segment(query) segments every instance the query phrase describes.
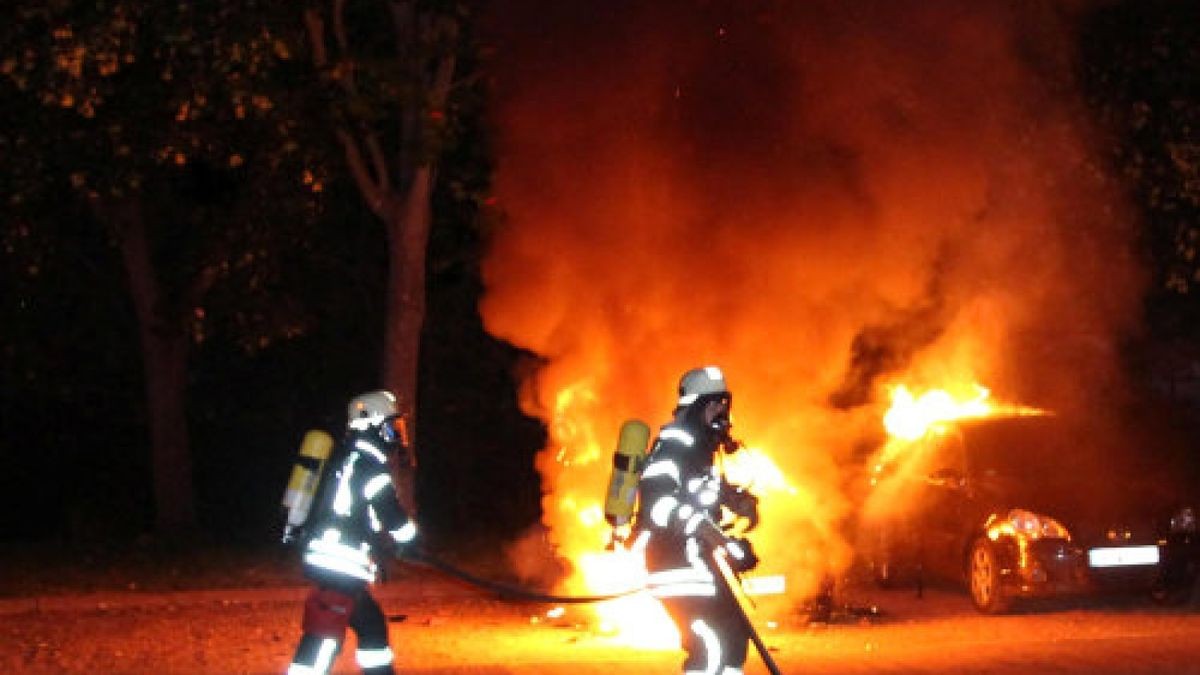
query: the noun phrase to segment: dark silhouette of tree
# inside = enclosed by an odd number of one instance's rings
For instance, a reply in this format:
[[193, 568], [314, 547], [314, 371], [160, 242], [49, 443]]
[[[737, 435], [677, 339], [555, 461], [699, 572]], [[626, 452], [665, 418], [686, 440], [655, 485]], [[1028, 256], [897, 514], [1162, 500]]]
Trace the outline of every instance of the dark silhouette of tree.
[[405, 413], [414, 418], [420, 335], [425, 313], [426, 256], [432, 221], [431, 204], [439, 163], [456, 110], [452, 94], [460, 44], [462, 12], [455, 4], [400, 1], [360, 3], [335, 0], [306, 7], [304, 17], [309, 34], [312, 60], [326, 87], [332, 106], [331, 133], [341, 145], [347, 166], [366, 204], [386, 227], [390, 264], [382, 385], [398, 393]]
[[1161, 337], [1192, 337], [1200, 315], [1200, 136], [1200, 4], [1167, 0], [1128, 0], [1101, 5], [1089, 14], [1082, 30], [1083, 78], [1091, 104], [1112, 134], [1110, 159], [1127, 180], [1146, 225], [1145, 245], [1155, 279], [1147, 302], [1151, 327]]
[[[219, 0], [181, 4], [139, 0], [97, 1], [17, 2], [0, 30], [0, 82], [9, 110], [22, 110], [24, 120], [0, 132], [0, 147], [11, 160], [11, 175], [4, 185], [8, 205], [77, 201], [103, 230], [123, 268], [140, 336], [156, 528], [163, 531], [194, 526], [195, 514], [187, 413], [188, 362], [192, 347], [216, 330], [234, 330], [248, 351], [304, 331], [304, 314], [286, 298], [271, 298], [272, 279], [281, 273], [276, 255], [278, 241], [312, 216], [323, 183], [318, 144], [298, 142], [300, 105], [286, 101], [307, 68], [288, 70], [295, 44], [289, 42], [286, 25], [269, 19], [284, 15], [286, 2], [245, 3]], [[233, 285], [236, 302], [210, 306], [211, 295]], [[24, 220], [24, 227], [38, 229], [38, 220]]]
[[[386, 233], [389, 260], [381, 384], [396, 393], [412, 434], [417, 434], [417, 395], [422, 332], [426, 315], [426, 285], [428, 248], [434, 219], [432, 207], [440, 165], [453, 140], [468, 99], [477, 94], [471, 83], [456, 79], [464, 55], [471, 58], [466, 9], [462, 3], [401, 0], [361, 3], [330, 0], [310, 3], [304, 11], [312, 62], [322, 81], [330, 104], [329, 132], [342, 148], [345, 162], [365, 204], [382, 223]], [[405, 496], [415, 494], [411, 467], [398, 466], [396, 472]], [[475, 198], [464, 182], [457, 182], [465, 199]]]

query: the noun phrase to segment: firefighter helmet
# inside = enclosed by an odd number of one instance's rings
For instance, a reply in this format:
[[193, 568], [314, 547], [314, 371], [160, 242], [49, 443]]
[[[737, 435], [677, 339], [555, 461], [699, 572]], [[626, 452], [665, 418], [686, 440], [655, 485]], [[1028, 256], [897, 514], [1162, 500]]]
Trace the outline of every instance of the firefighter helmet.
[[717, 366], [707, 366], [687, 371], [682, 377], [679, 384], [679, 397], [677, 405], [681, 407], [692, 405], [702, 398], [706, 399], [716, 396], [730, 396], [722, 371]]
[[395, 395], [386, 390], [377, 390], [361, 394], [350, 401], [348, 408], [348, 425], [354, 428], [364, 428], [368, 426], [381, 424], [386, 418], [399, 414]]
[[[373, 430], [384, 443], [392, 447], [398, 444], [406, 448], [411, 446], [406, 418], [399, 410], [395, 395], [387, 390], [377, 390], [362, 394], [352, 399], [348, 407], [348, 428], [357, 431]], [[412, 458], [407, 458], [404, 462], [410, 462]]]

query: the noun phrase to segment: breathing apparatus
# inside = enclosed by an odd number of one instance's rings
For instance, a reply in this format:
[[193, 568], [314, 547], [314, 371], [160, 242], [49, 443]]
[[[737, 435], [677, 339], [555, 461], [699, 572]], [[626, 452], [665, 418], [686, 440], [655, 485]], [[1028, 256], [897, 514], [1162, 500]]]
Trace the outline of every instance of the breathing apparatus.
[[620, 430], [617, 447], [613, 456], [613, 467], [607, 490], [604, 511], [606, 520], [613, 529], [608, 547], [613, 549], [616, 544], [625, 542], [629, 535], [631, 522], [636, 506], [638, 484], [646, 461], [650, 429], [643, 421], [631, 419], [623, 423]]
[[333, 440], [329, 434], [320, 430], [310, 430], [304, 435], [299, 452], [292, 469], [281, 503], [286, 512], [286, 520], [282, 537], [283, 543], [290, 543], [296, 539], [299, 531], [307, 521], [325, 466], [332, 452]]
[[[320, 484], [334, 447], [333, 438], [323, 430], [309, 430], [304, 436], [290, 475], [281, 503], [287, 514], [282, 539], [283, 543], [291, 543], [300, 537], [320, 488]], [[386, 390], [375, 390], [357, 396], [350, 401], [347, 410], [347, 428], [349, 432], [372, 433], [391, 450], [401, 450], [399, 459], [404, 469], [412, 464], [406, 420], [399, 412], [394, 394]]]

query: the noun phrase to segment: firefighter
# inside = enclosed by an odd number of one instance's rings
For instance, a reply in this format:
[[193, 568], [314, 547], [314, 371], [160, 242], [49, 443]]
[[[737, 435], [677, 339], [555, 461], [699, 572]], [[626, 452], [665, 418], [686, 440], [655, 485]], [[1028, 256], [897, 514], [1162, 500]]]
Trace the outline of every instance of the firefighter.
[[719, 525], [723, 505], [757, 523], [757, 503], [747, 499], [748, 493], [728, 484], [713, 462], [720, 447], [732, 453], [739, 446], [730, 436], [730, 410], [732, 397], [720, 368], [710, 366], [687, 371], [681, 379], [674, 419], [659, 431], [640, 480], [637, 525], [645, 555], [650, 593], [661, 600], [680, 633], [686, 656], [683, 667], [684, 674], [729, 675], [740, 674], [747, 655], [750, 628], [726, 585], [716, 583], [717, 570], [711, 556], [716, 549], [721, 549], [735, 572], [749, 571], [758, 562], [747, 540], [727, 536]]
[[333, 459], [311, 514], [303, 556], [304, 573], [315, 584], [305, 603], [302, 637], [287, 674], [293, 675], [325, 674], [339, 653], [347, 625], [355, 631], [357, 639], [356, 660], [364, 673], [376, 674], [393, 673], [393, 653], [390, 649], [385, 616], [368, 589], [378, 573], [374, 544], [383, 543], [392, 550], [412, 543], [417, 533], [416, 524], [401, 505], [388, 467], [388, 456], [399, 452], [398, 459], [407, 459], [410, 448], [393, 393], [379, 389], [359, 395], [349, 402], [347, 432]]

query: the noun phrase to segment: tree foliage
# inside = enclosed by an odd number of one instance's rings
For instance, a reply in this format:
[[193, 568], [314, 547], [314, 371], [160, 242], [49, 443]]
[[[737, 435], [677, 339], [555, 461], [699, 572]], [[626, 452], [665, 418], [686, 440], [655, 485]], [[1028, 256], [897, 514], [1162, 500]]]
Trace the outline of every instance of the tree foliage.
[[327, 179], [318, 135], [306, 136], [304, 84], [310, 70], [293, 59], [301, 29], [298, 13], [289, 3], [210, 1], [166, 3], [138, 0], [92, 1], [18, 2], [0, 32], [0, 89], [19, 122], [0, 131], [0, 148], [10, 159], [11, 170], [2, 185], [10, 223], [5, 252], [17, 262], [11, 269], [38, 270], [37, 258], [62, 252], [47, 235], [55, 220], [82, 219], [98, 227], [109, 247], [89, 251], [121, 262], [138, 322], [146, 384], [145, 413], [150, 431], [159, 526], [188, 525], [193, 521], [186, 408], [187, 364], [192, 347], [223, 331], [252, 352], [305, 332], [308, 320], [302, 303], [274, 292], [288, 272], [287, 253], [305, 244], [304, 229], [318, 214]]
[[[312, 106], [302, 94], [309, 68], [293, 59], [301, 26], [290, 3], [220, 1], [167, 3], [133, 0], [89, 2], [20, 2], [14, 12], [18, 20], [6, 24], [0, 66], [10, 98], [25, 101], [23, 120], [0, 133], [0, 146], [20, 161], [5, 194], [11, 206], [39, 198], [61, 199], [59, 178], [67, 178], [72, 196], [104, 204], [137, 198], [158, 217], [155, 255], [170, 307], [159, 307], [160, 312], [191, 317], [184, 326], [198, 342], [210, 331], [213, 318], [200, 300], [216, 283], [227, 282], [262, 299], [260, 311], [279, 311], [275, 303], [262, 296], [279, 269], [271, 263], [274, 245], [299, 233], [270, 228], [275, 224], [300, 226], [313, 217], [328, 181], [327, 148], [305, 123]], [[298, 328], [242, 311], [223, 319], [227, 328], [238, 328], [248, 349], [256, 348], [270, 332], [284, 338]], [[115, 244], [121, 232], [111, 230]], [[42, 104], [31, 110], [29, 100]]]
[[[423, 321], [380, 309], [380, 275], [390, 260], [393, 277], [404, 276], [407, 290], [386, 293], [390, 298], [423, 303], [426, 247], [392, 235], [418, 215], [430, 224], [473, 221], [486, 186], [486, 161], [478, 146], [464, 142], [464, 119], [478, 114], [482, 90], [477, 79], [460, 77], [474, 68], [466, 10], [457, 2], [294, 3], [289, 0], [201, 0], [162, 3], [151, 0], [17, 0], [0, 30], [0, 90], [10, 124], [0, 129], [6, 171], [0, 174], [0, 199], [7, 207], [0, 239], [1, 272], [10, 294], [0, 302], [0, 315], [29, 329], [0, 337], [0, 364], [52, 394], [72, 378], [54, 365], [74, 345], [86, 344], [109, 364], [107, 372], [135, 373], [138, 355], [124, 346], [140, 337], [146, 394], [139, 406], [148, 429], [160, 527], [191, 519], [189, 476], [168, 474], [190, 465], [188, 388], [210, 395], [222, 387], [216, 374], [189, 372], [189, 365], [232, 364], [223, 346], [236, 343], [247, 356], [269, 355], [319, 328], [334, 336], [321, 324], [347, 317], [346, 305], [370, 307], [391, 330], [419, 334]], [[88, 303], [87, 320], [63, 321], [50, 342], [37, 343], [50, 311], [69, 299], [63, 277], [106, 301]], [[437, 226], [433, 241], [468, 239], [472, 246], [440, 245], [429, 274], [452, 274], [475, 262], [460, 256], [479, 247], [473, 231]], [[325, 22], [324, 61], [314, 52], [313, 16]], [[227, 405], [200, 412], [206, 441]], [[364, 209], [348, 208], [348, 190], [358, 190]], [[389, 225], [368, 233], [369, 211]], [[456, 157], [439, 173], [443, 156]], [[429, 215], [433, 199], [442, 215]]]
[[1150, 298], [1151, 318], [1157, 330], [1170, 334], [1190, 334], [1200, 319], [1200, 4], [1163, 0], [1119, 2], [1102, 6], [1091, 14], [1085, 26], [1083, 43], [1085, 71], [1083, 75], [1092, 105], [1113, 133], [1111, 159], [1128, 181], [1145, 220], [1146, 244], [1156, 282]]

